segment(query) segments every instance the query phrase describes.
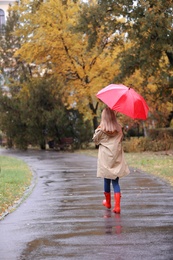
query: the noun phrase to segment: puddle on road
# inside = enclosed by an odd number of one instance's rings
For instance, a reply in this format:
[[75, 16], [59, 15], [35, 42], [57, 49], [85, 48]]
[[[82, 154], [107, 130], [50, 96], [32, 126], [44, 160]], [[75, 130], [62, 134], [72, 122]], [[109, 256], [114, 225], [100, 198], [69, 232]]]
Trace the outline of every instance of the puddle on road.
[[[70, 228], [71, 232], [64, 228], [64, 234], [63, 232], [52, 235], [52, 230], [48, 233], [45, 234], [45, 237], [41, 237], [33, 240], [29, 242], [21, 255], [20, 260], [39, 259], [41, 260], [46, 259], [65, 259], [70, 256], [74, 259], [80, 259], [80, 256], [87, 254], [89, 257], [84, 259], [93, 259], [91, 257], [96, 253], [100, 252], [100, 254], [107, 254], [108, 257], [111, 254], [110, 247], [115, 249], [118, 248], [124, 252], [128, 252], [132, 250], [136, 253], [137, 252], [143, 254], [143, 248], [149, 248], [153, 250], [161, 246], [163, 241], [168, 239], [169, 243], [167, 244], [167, 248], [171, 248], [171, 239], [173, 236], [170, 232], [172, 227], [171, 226], [166, 228], [164, 227], [135, 227], [131, 226], [127, 227], [123, 226], [122, 225], [121, 215], [112, 215], [105, 213], [103, 218], [99, 225], [93, 226], [91, 222], [86, 223], [82, 225], [83, 224], [70, 225], [74, 226], [73, 230]], [[55, 225], [54, 229], [55, 231], [57, 227]], [[69, 226], [67, 224], [66, 228], [70, 227]], [[126, 257], [121, 259], [127, 259]], [[147, 251], [145, 250], [145, 251], [147, 255]], [[105, 259], [105, 258], [99, 258], [101, 259]], [[159, 240], [156, 238], [159, 237]], [[95, 259], [100, 259], [98, 258], [94, 258]]]

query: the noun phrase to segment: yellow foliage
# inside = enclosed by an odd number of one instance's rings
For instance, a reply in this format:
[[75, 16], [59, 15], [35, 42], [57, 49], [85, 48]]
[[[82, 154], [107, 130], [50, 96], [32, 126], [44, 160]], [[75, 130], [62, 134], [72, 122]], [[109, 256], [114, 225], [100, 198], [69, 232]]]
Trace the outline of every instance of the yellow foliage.
[[131, 86], [134, 86], [134, 88], [138, 88], [137, 87], [142, 85], [143, 81], [143, 77], [142, 79], [140, 70], [136, 70], [131, 76], [124, 81], [125, 85], [129, 86], [133, 85]]
[[42, 4], [36, 13], [28, 12], [28, 7], [29, 1], [25, 1], [20, 4], [19, 10], [21, 13], [20, 24], [20, 28], [17, 30], [16, 35], [23, 35], [23, 43], [20, 49], [14, 54], [28, 62], [43, 66], [43, 64], [49, 62], [52, 67], [52, 71], [59, 77], [63, 77], [65, 84], [63, 88], [64, 102], [68, 104], [69, 107], [77, 107], [81, 112], [85, 112], [88, 118], [88, 106], [90, 102], [94, 104], [98, 101], [94, 95], [103, 87], [109, 84], [118, 73], [119, 71], [119, 64], [114, 62], [122, 47], [116, 47], [116, 49], [110, 49], [110, 41], [103, 48], [99, 45], [103, 38], [104, 32], [104, 27], [99, 30], [99, 37], [96, 46], [90, 51], [87, 50], [88, 40], [84, 34], [79, 33], [75, 33], [70, 30], [76, 23], [80, 11], [81, 5], [72, 1], [67, 1], [67, 4], [62, 4], [62, 1], [58, 0], [51, 0]]
[[[119, 35], [111, 34], [107, 36], [104, 47], [103, 46], [103, 40], [105, 37], [105, 29], [106, 23], [97, 29], [97, 40], [95, 45], [89, 52], [87, 48], [88, 40], [87, 35], [80, 33], [75, 33], [71, 30], [75, 26], [82, 7], [80, 1], [76, 1], [66, 0], [68, 1], [54, 0], [44, 1], [34, 13], [30, 7], [34, 1], [24, 0], [13, 8], [19, 11], [20, 17], [19, 27], [15, 34], [22, 37], [22, 47], [14, 54], [27, 62], [36, 64], [40, 71], [44, 69], [49, 65], [50, 67], [50, 73], [55, 75], [59, 78], [63, 79], [64, 85], [62, 89], [64, 103], [69, 107], [77, 108], [88, 118], [93, 116], [89, 108], [90, 102], [95, 107], [98, 101], [95, 95], [100, 89], [111, 83], [121, 70], [117, 61], [117, 56], [122, 50], [127, 50], [135, 46], [136, 42], [127, 41], [123, 46], [119, 46], [111, 47], [111, 43], [116, 37], [124, 39], [125, 35]], [[159, 67], [154, 75], [147, 78], [145, 76], [145, 71], [137, 70], [130, 76], [120, 83], [131, 86], [145, 98], [150, 108], [150, 114], [158, 110], [167, 115], [172, 109], [172, 105], [167, 102], [166, 94], [160, 95], [163, 89], [168, 83], [167, 77], [161, 77], [163, 71], [168, 69], [169, 62], [167, 55], [163, 53], [159, 63]], [[90, 1], [90, 5], [95, 5], [99, 1]], [[148, 31], [144, 30], [144, 37], [148, 38]], [[145, 23], [141, 20], [141, 26], [144, 27]], [[142, 50], [140, 55], [147, 55]], [[123, 17], [118, 21], [124, 23]], [[22, 91], [27, 93], [25, 86]], [[92, 30], [92, 25], [87, 26]], [[170, 71], [170, 77], [173, 73]], [[37, 77], [37, 70], [35, 74]]]

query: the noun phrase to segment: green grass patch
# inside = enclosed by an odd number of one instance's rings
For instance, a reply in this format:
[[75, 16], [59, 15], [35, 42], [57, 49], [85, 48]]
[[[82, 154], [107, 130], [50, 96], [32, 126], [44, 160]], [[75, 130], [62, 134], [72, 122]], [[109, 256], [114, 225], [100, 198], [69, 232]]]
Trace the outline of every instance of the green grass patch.
[[[169, 151], [171, 152], [150, 152], [130, 153], [125, 153], [125, 157], [127, 162], [129, 166], [159, 177], [167, 181], [173, 186], [173, 151]], [[98, 151], [97, 149], [90, 149], [86, 150], [80, 150], [76, 152], [87, 154], [86, 155], [94, 156], [97, 157]]]
[[167, 154], [163, 152], [161, 153], [147, 152], [143, 152], [141, 153], [126, 153], [125, 155], [127, 162], [130, 166], [155, 175], [160, 177], [164, 179], [170, 183], [172, 186], [173, 184], [173, 153]]
[[30, 186], [32, 178], [32, 174], [27, 164], [20, 160], [12, 157], [4, 156], [0, 156], [0, 217], [11, 207], [20, 200], [27, 188]]

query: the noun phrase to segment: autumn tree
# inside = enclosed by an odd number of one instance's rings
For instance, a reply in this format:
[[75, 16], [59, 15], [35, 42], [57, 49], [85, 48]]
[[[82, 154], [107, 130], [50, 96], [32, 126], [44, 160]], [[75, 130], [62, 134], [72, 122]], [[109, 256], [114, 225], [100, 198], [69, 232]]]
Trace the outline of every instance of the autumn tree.
[[[14, 56], [15, 51], [19, 49], [22, 41], [23, 41], [23, 35], [17, 36], [13, 34], [18, 23], [18, 19], [19, 15], [18, 10], [9, 9], [9, 14], [4, 32], [1, 36], [0, 49], [1, 74], [2, 82], [0, 90], [0, 128], [6, 136], [8, 140], [8, 146], [10, 147], [14, 145], [18, 147], [18, 148], [27, 149], [28, 144], [37, 145], [44, 149], [47, 141], [50, 139], [58, 140], [61, 136], [71, 136], [78, 140], [85, 142], [88, 137], [87, 132], [91, 134], [91, 129], [88, 121], [88, 131], [86, 131], [86, 127], [81, 114], [76, 111], [66, 109], [62, 101], [62, 85], [56, 78], [52, 76], [51, 63], [49, 67], [49, 61], [41, 64], [29, 63], [25, 60]], [[39, 5], [32, 5], [32, 13], [36, 12]], [[86, 137], [81, 137], [82, 132], [86, 133]], [[32, 2], [32, 4], [36, 4], [36, 2]], [[78, 114], [78, 120], [76, 117]], [[79, 122], [82, 124], [79, 126]]]
[[159, 1], [155, 2], [151, 1], [146, 2], [142, 1], [138, 1], [137, 5], [133, 6], [132, 13], [127, 15], [129, 23], [124, 27], [128, 34], [128, 39], [131, 43], [130, 47], [125, 49], [121, 54], [121, 71], [120, 78], [128, 77], [131, 75], [135, 75], [137, 71], [140, 71], [141, 78], [143, 78], [143, 82], [141, 82], [141, 89], [150, 104], [153, 117], [158, 121], [160, 126], [166, 125], [168, 116], [172, 108], [173, 98], [173, 51], [172, 47], [173, 39], [173, 32], [172, 21], [173, 23], [172, 11], [173, 5], [171, 1]]
[[32, 12], [30, 6], [30, 1], [22, 1], [20, 5], [16, 8], [20, 14], [19, 28], [16, 32], [16, 36], [23, 35], [22, 44], [21, 48], [16, 52], [15, 56], [21, 60], [25, 60], [29, 63], [33, 63], [41, 66], [45, 66], [49, 65], [52, 74], [63, 80], [64, 85], [63, 89], [64, 103], [68, 108], [79, 109], [80, 112], [84, 114], [86, 119], [93, 119], [94, 128], [97, 128], [97, 117], [98, 101], [95, 96], [98, 90], [110, 83], [115, 76], [119, 73], [119, 64], [114, 61], [122, 46], [116, 47], [110, 45], [117, 36], [109, 33], [105, 34], [105, 27], [99, 29], [98, 38], [95, 45], [90, 52], [88, 49], [88, 37], [86, 34], [73, 31], [80, 13], [85, 6], [81, 1], [59, 1], [50, 0], [39, 5], [39, 7], [35, 13]]
[[[79, 21], [79, 26], [82, 32], [88, 34], [88, 45], [90, 49], [94, 46], [99, 36], [100, 28], [104, 27], [105, 34], [113, 34], [118, 31], [120, 35], [124, 34], [124, 43], [121, 38], [116, 37], [112, 43], [113, 45], [118, 43], [124, 46], [119, 56], [120, 66], [120, 72], [114, 79], [115, 82], [127, 82], [136, 88], [137, 86], [134, 79], [138, 79], [140, 91], [145, 96], [149, 103], [151, 108], [151, 112], [155, 113], [154, 117], [160, 117], [160, 113], [164, 114], [172, 109], [173, 95], [173, 50], [172, 46], [173, 40], [173, 17], [172, 15], [173, 5], [172, 1], [167, 0], [151, 1], [153, 0], [145, 1], [142, 0], [134, 1], [129, 0], [125, 1], [113, 1], [97, 0], [99, 1], [94, 1], [92, 5], [88, 4]], [[85, 24], [82, 22], [86, 20]]]

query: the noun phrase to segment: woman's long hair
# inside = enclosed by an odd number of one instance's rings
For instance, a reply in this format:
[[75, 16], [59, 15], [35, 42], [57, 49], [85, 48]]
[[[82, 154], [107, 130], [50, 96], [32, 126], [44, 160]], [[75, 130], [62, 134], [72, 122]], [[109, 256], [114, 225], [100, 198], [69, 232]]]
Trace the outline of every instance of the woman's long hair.
[[101, 121], [100, 126], [103, 131], [108, 132], [113, 132], [117, 131], [118, 132], [122, 130], [121, 126], [117, 121], [115, 111], [112, 110], [108, 107], [106, 107], [102, 112], [101, 117]]

